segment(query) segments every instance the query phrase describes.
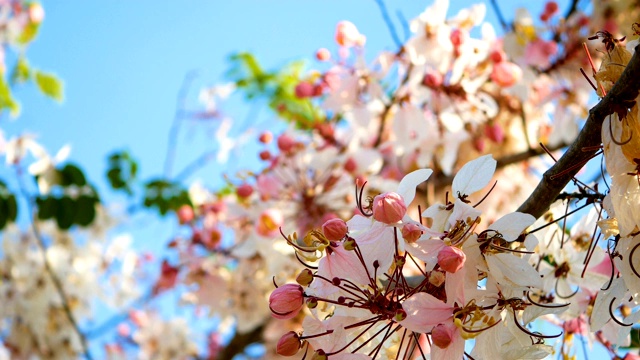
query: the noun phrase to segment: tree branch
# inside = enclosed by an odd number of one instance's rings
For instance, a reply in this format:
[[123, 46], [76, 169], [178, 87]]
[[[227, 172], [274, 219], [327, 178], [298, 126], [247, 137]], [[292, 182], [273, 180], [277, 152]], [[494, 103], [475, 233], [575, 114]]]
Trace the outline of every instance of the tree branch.
[[575, 176], [582, 166], [569, 169], [576, 164], [585, 164], [598, 152], [597, 147], [602, 143], [601, 134], [602, 124], [606, 117], [613, 113], [616, 104], [623, 104], [636, 99], [640, 90], [640, 45], [638, 45], [632, 58], [619, 79], [603, 99], [590, 110], [588, 119], [577, 138], [555, 165], [545, 172], [541, 181], [527, 200], [519, 207], [517, 211], [530, 214], [537, 218], [542, 216], [571, 179]]

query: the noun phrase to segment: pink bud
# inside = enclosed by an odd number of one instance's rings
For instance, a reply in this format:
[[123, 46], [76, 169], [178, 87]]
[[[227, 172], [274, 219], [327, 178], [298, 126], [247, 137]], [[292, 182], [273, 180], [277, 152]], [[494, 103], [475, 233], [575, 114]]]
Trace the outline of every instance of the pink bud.
[[293, 149], [293, 148], [296, 144], [296, 142], [291, 136], [284, 134], [283, 134], [279, 136], [277, 140], [277, 144], [279, 149], [284, 152], [288, 152]]
[[418, 240], [422, 234], [423, 232], [419, 225], [414, 223], [406, 223], [402, 228], [402, 236], [407, 242], [412, 243]]
[[521, 80], [522, 76], [522, 69], [517, 65], [511, 62], [507, 61], [504, 61], [494, 64], [491, 75], [490, 76], [491, 80], [501, 87], [509, 87]]
[[317, 50], [315, 55], [317, 60], [322, 61], [327, 61], [330, 59], [331, 55], [330, 51], [328, 49], [324, 48], [321, 48]]
[[312, 97], [314, 93], [314, 86], [308, 82], [304, 81], [298, 83], [295, 88], [295, 93], [296, 97], [301, 98], [305, 98]]
[[326, 238], [330, 241], [337, 241], [343, 239], [348, 232], [348, 228], [346, 222], [341, 219], [335, 218], [325, 222], [322, 226], [322, 230]]
[[364, 36], [360, 34], [356, 26], [352, 23], [348, 21], [342, 21], [337, 24], [336, 28], [335, 39], [338, 44], [345, 47], [351, 47], [355, 45], [363, 45], [365, 40]]
[[253, 188], [251, 185], [247, 184], [243, 184], [239, 186], [238, 186], [236, 190], [236, 193], [238, 197], [242, 198], [246, 198], [250, 196], [253, 192]]
[[258, 220], [257, 229], [258, 234], [267, 237], [275, 235], [278, 233], [278, 230], [283, 223], [284, 219], [282, 213], [277, 209], [270, 208], [264, 211], [260, 216]]
[[357, 168], [357, 164], [355, 160], [351, 157], [350, 157], [345, 161], [344, 168], [346, 172], [353, 173]]
[[378, 195], [374, 198], [373, 205], [373, 218], [377, 221], [388, 224], [394, 224], [401, 220], [404, 216], [407, 210], [403, 198], [398, 194], [394, 192], [390, 192]]
[[300, 348], [300, 343], [299, 336], [295, 331], [290, 331], [281, 337], [277, 344], [276, 351], [278, 355], [285, 356], [292, 356], [296, 355]]
[[483, 154], [486, 148], [486, 143], [484, 139], [485, 138], [478, 137], [473, 139], [473, 147], [479, 152]]
[[439, 252], [437, 257], [438, 261], [438, 265], [444, 270], [450, 273], [454, 273], [461, 269], [464, 265], [466, 258], [465, 253], [460, 249], [456, 247], [451, 246], [447, 246]]
[[454, 47], [459, 47], [464, 41], [464, 34], [462, 30], [458, 29], [453, 29], [450, 34], [450, 39]]
[[432, 329], [431, 335], [433, 344], [440, 348], [445, 349], [450, 345], [453, 340], [453, 335], [447, 327], [447, 326], [443, 324], [439, 324]]
[[633, 353], [628, 353], [624, 356], [623, 360], [640, 360], [640, 355], [632, 354]]
[[299, 284], [286, 284], [275, 289], [271, 294], [269, 300], [269, 307], [274, 318], [281, 319], [290, 319], [296, 316], [302, 308], [303, 304], [304, 304], [303, 289]]
[[259, 140], [260, 142], [264, 144], [269, 144], [273, 139], [273, 134], [269, 131], [265, 131], [260, 135]]
[[184, 224], [189, 223], [194, 220], [194, 213], [193, 208], [189, 205], [183, 205], [178, 209], [177, 214], [177, 216], [180, 224]]
[[503, 142], [504, 138], [504, 131], [501, 125], [494, 122], [492, 123], [487, 123], [485, 126], [484, 131], [486, 136], [492, 141], [499, 144]]
[[430, 70], [425, 73], [421, 84], [427, 87], [435, 89], [441, 86], [443, 82], [443, 75], [436, 71]]
[[499, 63], [506, 60], [506, 54], [501, 50], [495, 50], [490, 53], [489, 58], [495, 63]]
[[558, 10], [559, 6], [558, 5], [555, 1], [550, 1], [545, 4], [544, 13], [551, 15], [555, 14]]
[[264, 150], [259, 153], [259, 155], [260, 159], [264, 161], [270, 160], [271, 158], [271, 154], [268, 150]]

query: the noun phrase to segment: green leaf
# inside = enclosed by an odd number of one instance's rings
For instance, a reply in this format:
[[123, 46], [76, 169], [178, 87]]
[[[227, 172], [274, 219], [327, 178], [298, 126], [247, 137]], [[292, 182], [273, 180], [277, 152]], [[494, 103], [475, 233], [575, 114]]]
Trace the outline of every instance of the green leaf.
[[19, 84], [28, 81], [31, 77], [31, 73], [30, 68], [28, 62], [25, 57], [20, 57], [17, 62], [12, 72], [11, 77], [11, 82], [15, 84], [15, 83]]
[[40, 197], [36, 198], [36, 202], [38, 210], [38, 219], [42, 220], [46, 220], [51, 218], [55, 216], [57, 208], [57, 202], [55, 198], [48, 196], [46, 197]]
[[15, 117], [19, 114], [20, 110], [20, 106], [14, 99], [9, 86], [6, 82], [3, 77], [0, 77], [0, 112], [6, 110], [10, 110], [11, 116]]
[[15, 197], [13, 194], [6, 199], [5, 200], [7, 204], [7, 216], [8, 220], [13, 222], [16, 220], [18, 212], [17, 202]]
[[22, 32], [18, 38], [18, 42], [23, 45], [28, 43], [34, 40], [38, 33], [40, 23], [35, 23], [29, 22], [24, 28]]
[[56, 221], [58, 226], [61, 230], [67, 230], [73, 225], [76, 214], [77, 209], [74, 203], [74, 200], [67, 196], [65, 196], [60, 199], [56, 199], [57, 207], [57, 211], [55, 214]]
[[138, 168], [138, 164], [127, 151], [114, 152], [109, 156], [108, 161], [109, 165], [107, 171], [106, 176], [111, 186], [114, 190], [124, 190], [129, 196], [133, 195], [133, 186], [136, 179]]
[[4, 228], [6, 225], [9, 219], [8, 218], [7, 201], [3, 198], [0, 197], [0, 230]]
[[82, 186], [86, 185], [87, 183], [85, 176], [80, 168], [72, 164], [66, 164], [60, 172], [62, 176], [61, 185], [66, 187], [71, 185]]
[[95, 206], [96, 200], [95, 198], [85, 195], [81, 195], [75, 202], [76, 207], [74, 223], [79, 225], [85, 227], [91, 224], [95, 218], [96, 214]]
[[60, 102], [63, 100], [64, 95], [63, 84], [61, 80], [53, 74], [39, 71], [35, 71], [35, 81], [39, 88], [41, 92], [47, 96], [52, 98]]

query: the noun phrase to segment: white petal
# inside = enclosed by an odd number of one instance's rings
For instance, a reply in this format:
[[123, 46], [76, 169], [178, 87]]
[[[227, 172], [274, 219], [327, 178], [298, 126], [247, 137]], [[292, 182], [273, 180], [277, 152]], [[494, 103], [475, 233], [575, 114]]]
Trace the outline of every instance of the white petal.
[[535, 222], [536, 218], [529, 214], [517, 212], [514, 212], [506, 215], [494, 222], [489, 228], [490, 229], [500, 233], [506, 241], [510, 242], [516, 240], [521, 233], [528, 227]]
[[464, 165], [457, 174], [454, 179], [452, 185], [453, 196], [464, 195], [469, 195], [485, 187], [491, 179], [495, 171], [497, 163], [495, 159], [490, 155], [484, 155]]
[[431, 175], [433, 171], [430, 169], [420, 169], [412, 172], [406, 175], [400, 182], [398, 188], [398, 194], [401, 195], [406, 205], [409, 206], [413, 200], [415, 196], [416, 187], [420, 184], [428, 179]]

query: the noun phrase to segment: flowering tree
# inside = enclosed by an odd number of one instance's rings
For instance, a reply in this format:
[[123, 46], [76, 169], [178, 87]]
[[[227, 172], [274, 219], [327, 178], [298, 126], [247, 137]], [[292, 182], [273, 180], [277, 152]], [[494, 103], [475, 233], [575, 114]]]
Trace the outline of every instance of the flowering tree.
[[[232, 55], [228, 83], [201, 90], [202, 109], [188, 112], [190, 117], [220, 120], [216, 136], [220, 149], [214, 156], [207, 153], [173, 177], [175, 141], [182, 117], [175, 120], [163, 176], [138, 180], [138, 163], [130, 153], [118, 150], [108, 157], [107, 179], [113, 190], [128, 195], [130, 210], [173, 214], [181, 227], [168, 245], [169, 254], [158, 262], [135, 251], [130, 238], [113, 231], [120, 221], [77, 165], [66, 162], [66, 147], [52, 157], [29, 135], [2, 136], [0, 149], [15, 176], [0, 183], [0, 228], [2, 232], [2, 356], [16, 358], [93, 358], [95, 338], [109, 332], [103, 352], [106, 357], [230, 359], [239, 354], [252, 354], [249, 345], [260, 343], [262, 358], [360, 359], [377, 358], [492, 359], [540, 359], [556, 353], [568, 358], [578, 353], [573, 341], [577, 336], [608, 350], [612, 358], [636, 358], [630, 350], [640, 348], [638, 298], [640, 283], [640, 126], [638, 119], [640, 60], [636, 52], [640, 30], [633, 2], [595, 2], [590, 17], [573, 1], [564, 12], [552, 1], [536, 17], [522, 9], [507, 23], [495, 1], [492, 8], [499, 15], [503, 36], [484, 20], [486, 5], [479, 4], [450, 15], [447, 0], [437, 0], [408, 24], [411, 34], [404, 42], [397, 36], [382, 2], [378, 2], [398, 49], [365, 59], [366, 38], [351, 21], [339, 22], [334, 35], [338, 50], [318, 49], [316, 71], [296, 62], [276, 71], [265, 70], [251, 53]], [[226, 175], [223, 188], [185, 182], [189, 174], [213, 157], [221, 160], [248, 141], [247, 132], [235, 139], [228, 135], [235, 123], [219, 109], [221, 101], [234, 95], [265, 102], [281, 122], [281, 132], [258, 129], [260, 167]], [[10, 90], [16, 81], [34, 80], [45, 94], [60, 99], [62, 88], [56, 77], [29, 68], [23, 54], [45, 12], [38, 4], [15, 0], [2, 3], [4, 48], [20, 51], [11, 79], [4, 81], [6, 109], [16, 112]], [[182, 318], [165, 318], [153, 303], [169, 292], [179, 292], [181, 305], [207, 315], [200, 320], [214, 324], [198, 339], [198, 328]], [[105, 305], [115, 309], [116, 316], [97, 326], [88, 320]], [[604, 163], [604, 168], [578, 173], [593, 157]], [[30, 175], [36, 180], [35, 187], [25, 181]], [[26, 215], [16, 225], [19, 209]]]

